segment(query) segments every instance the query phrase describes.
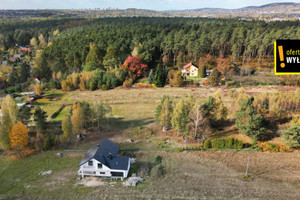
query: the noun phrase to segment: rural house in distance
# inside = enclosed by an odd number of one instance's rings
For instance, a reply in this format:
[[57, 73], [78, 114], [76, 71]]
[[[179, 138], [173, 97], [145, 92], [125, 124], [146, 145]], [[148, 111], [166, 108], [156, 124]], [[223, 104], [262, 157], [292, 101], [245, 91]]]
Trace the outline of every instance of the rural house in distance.
[[100, 144], [96, 144], [91, 147], [83, 158], [79, 165], [80, 169], [78, 173], [82, 178], [85, 176], [94, 176], [112, 178], [127, 178], [130, 167], [130, 158], [127, 156], [119, 156], [118, 154], [120, 149], [121, 148], [105, 137]]
[[198, 75], [198, 71], [199, 67], [191, 62], [189, 63], [183, 67], [182, 71], [182, 75], [184, 76], [197, 77]]

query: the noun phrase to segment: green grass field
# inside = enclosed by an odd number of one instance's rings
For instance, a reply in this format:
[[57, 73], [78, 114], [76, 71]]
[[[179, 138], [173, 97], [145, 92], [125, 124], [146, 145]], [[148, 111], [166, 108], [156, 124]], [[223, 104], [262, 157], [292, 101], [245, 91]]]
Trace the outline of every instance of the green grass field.
[[[72, 171], [76, 172], [77, 168], [76, 167], [82, 156], [70, 156], [69, 157], [67, 153], [63, 158], [56, 156], [56, 151], [51, 151], [43, 153], [39, 153], [20, 160], [10, 160], [4, 156], [0, 156], [0, 194], [6, 194], [8, 197], [17, 194], [27, 193], [29, 195], [41, 195], [39, 194], [51, 195], [51, 191], [47, 189], [45, 182], [49, 182], [49, 177], [45, 176], [37, 176], [42, 171], [53, 170], [53, 174], [62, 174], [66, 171]], [[68, 183], [74, 182], [76, 177], [72, 175], [72, 178], [68, 180]], [[58, 187], [56, 188], [60, 190], [60, 193], [69, 191], [62, 188]], [[57, 196], [56, 191], [53, 195]]]

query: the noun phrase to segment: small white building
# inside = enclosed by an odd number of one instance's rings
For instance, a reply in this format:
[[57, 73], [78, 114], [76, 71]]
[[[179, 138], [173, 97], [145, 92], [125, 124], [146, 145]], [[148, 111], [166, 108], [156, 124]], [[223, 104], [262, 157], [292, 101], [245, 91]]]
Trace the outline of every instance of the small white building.
[[113, 178], [127, 178], [130, 167], [130, 158], [127, 156], [120, 156], [118, 155], [120, 148], [115, 144], [111, 141], [104, 137], [100, 144], [96, 144], [91, 147], [86, 154], [78, 166], [79, 168], [78, 175], [82, 176], [82, 178], [85, 176], [93, 176]]

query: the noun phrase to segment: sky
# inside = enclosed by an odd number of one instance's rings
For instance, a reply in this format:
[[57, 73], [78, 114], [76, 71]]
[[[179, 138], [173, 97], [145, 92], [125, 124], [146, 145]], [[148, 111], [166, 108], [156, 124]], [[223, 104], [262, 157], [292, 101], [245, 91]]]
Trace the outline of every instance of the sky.
[[292, 2], [300, 3], [300, 0], [235, 0], [0, 0], [0, 9], [75, 9], [98, 8], [116, 8], [120, 9], [133, 8], [143, 9], [160, 10], [174, 10], [193, 9], [210, 7], [213, 8], [239, 8], [249, 6], [258, 6], [271, 3], [280, 2]]

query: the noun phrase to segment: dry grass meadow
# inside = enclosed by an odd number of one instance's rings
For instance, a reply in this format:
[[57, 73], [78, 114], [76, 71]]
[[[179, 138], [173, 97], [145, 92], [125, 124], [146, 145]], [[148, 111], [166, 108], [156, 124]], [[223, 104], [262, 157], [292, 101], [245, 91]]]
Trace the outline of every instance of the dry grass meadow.
[[[169, 131], [165, 134], [161, 132], [161, 128], [156, 125], [154, 115], [156, 107], [164, 95], [170, 96], [174, 101], [192, 95], [200, 101], [205, 101], [207, 97], [214, 94], [220, 88], [173, 88], [151, 89], [124, 89], [119, 88], [108, 91], [76, 91], [68, 93], [56, 92], [46, 93], [46, 98], [37, 101], [42, 107], [48, 108], [47, 112], [53, 112], [53, 107], [58, 108], [62, 103], [67, 105], [59, 115], [51, 121], [59, 122], [64, 114], [68, 113], [71, 105], [77, 101], [85, 101], [92, 102], [100, 100], [106, 101], [112, 106], [114, 118], [111, 119], [109, 125], [103, 129], [100, 135], [96, 134], [95, 129], [91, 129], [87, 135], [86, 139], [78, 143], [74, 142], [67, 146], [63, 146], [60, 150], [54, 150], [35, 154], [20, 160], [11, 160], [0, 154], [0, 199], [120, 199], [192, 199], [284, 199], [300, 199], [300, 154], [297, 150], [292, 153], [278, 153], [258, 152], [245, 150], [241, 151], [232, 150], [214, 151], [193, 151], [175, 152], [173, 148], [187, 145], [182, 142], [182, 138], [176, 137], [176, 133]], [[146, 179], [136, 187], [124, 187], [121, 181], [97, 179], [97, 186], [91, 187], [81, 184], [76, 175], [78, 169], [77, 165], [90, 145], [103, 138], [107, 137], [120, 145], [122, 154], [137, 158], [137, 162], [131, 170]], [[263, 86], [259, 87], [244, 87], [247, 94], [256, 95], [261, 92], [292, 91], [297, 88], [289, 87]], [[150, 161], [153, 156], [159, 156], [162, 160], [160, 164], [163, 168], [161, 175], [157, 175], [153, 170], [156, 166]], [[240, 134], [231, 126], [221, 134], [234, 136], [249, 142], [249, 138]], [[221, 93], [227, 105], [231, 107], [231, 101], [227, 96], [230, 89], [222, 88]], [[249, 174], [252, 176], [248, 179], [243, 179], [249, 154], [250, 158]], [[54, 174], [47, 176], [37, 176], [40, 171], [52, 169]], [[145, 131], [145, 135], [129, 134], [140, 129]], [[56, 156], [57, 152], [63, 153], [63, 159]], [[128, 138], [134, 138], [134, 143], [128, 142]], [[96, 181], [87, 179], [87, 183]], [[280, 142], [280, 137], [273, 139]]]

